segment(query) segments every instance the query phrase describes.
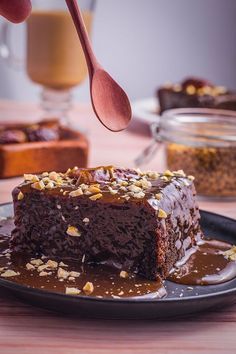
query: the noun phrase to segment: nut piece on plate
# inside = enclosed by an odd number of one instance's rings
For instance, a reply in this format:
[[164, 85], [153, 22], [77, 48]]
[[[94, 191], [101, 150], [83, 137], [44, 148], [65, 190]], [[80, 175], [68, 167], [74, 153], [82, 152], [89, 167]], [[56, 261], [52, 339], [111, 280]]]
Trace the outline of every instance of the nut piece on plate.
[[93, 283], [89, 282], [88, 282], [84, 285], [83, 290], [86, 295], [89, 295], [93, 293], [94, 289]]

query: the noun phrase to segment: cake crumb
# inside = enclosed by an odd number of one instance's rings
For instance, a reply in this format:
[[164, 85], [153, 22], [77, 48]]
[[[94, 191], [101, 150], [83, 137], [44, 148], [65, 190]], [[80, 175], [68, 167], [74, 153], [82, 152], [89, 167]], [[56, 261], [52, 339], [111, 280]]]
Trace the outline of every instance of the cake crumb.
[[93, 293], [94, 289], [93, 283], [89, 282], [88, 282], [84, 285], [83, 290], [86, 295], [89, 295]]
[[129, 276], [128, 272], [122, 270], [120, 273], [120, 277], [125, 279], [129, 277]]
[[72, 226], [68, 226], [66, 233], [70, 236], [76, 237], [80, 237], [81, 235], [81, 233], [76, 227]]
[[79, 295], [81, 292], [82, 291], [77, 288], [66, 287], [66, 294], [69, 295]]

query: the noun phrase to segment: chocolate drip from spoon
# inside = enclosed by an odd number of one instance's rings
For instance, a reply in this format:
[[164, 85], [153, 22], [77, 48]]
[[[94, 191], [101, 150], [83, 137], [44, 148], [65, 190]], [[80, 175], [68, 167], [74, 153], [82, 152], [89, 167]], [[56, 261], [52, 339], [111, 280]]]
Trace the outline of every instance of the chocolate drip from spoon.
[[128, 98], [125, 92], [103, 68], [98, 62], [93, 52], [86, 28], [79, 8], [76, 0], [65, 0], [75, 25], [86, 59], [90, 81], [90, 92], [93, 109], [97, 117], [104, 126], [110, 130], [115, 132], [123, 130], [128, 126], [132, 116], [131, 106]]

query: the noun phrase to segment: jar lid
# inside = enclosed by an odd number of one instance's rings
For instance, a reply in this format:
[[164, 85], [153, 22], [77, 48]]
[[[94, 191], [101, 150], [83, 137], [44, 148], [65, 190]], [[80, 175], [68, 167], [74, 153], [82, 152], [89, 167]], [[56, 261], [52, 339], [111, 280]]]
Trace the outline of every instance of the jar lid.
[[161, 116], [158, 135], [160, 140], [195, 146], [215, 146], [220, 147], [236, 145], [236, 112], [233, 111], [201, 108], [184, 108], [182, 109], [174, 109], [165, 111]]

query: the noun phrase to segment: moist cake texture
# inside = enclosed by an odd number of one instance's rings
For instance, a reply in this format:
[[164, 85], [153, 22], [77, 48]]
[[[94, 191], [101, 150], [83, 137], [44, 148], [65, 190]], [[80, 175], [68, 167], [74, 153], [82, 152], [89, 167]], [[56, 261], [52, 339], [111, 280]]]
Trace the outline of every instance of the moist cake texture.
[[162, 174], [150, 171], [144, 172], [137, 170], [116, 168], [111, 166], [94, 168], [95, 169], [81, 169], [77, 168], [69, 169], [66, 173], [46, 172], [41, 175], [24, 175], [25, 181], [13, 190], [13, 197], [15, 217], [15, 228], [12, 233], [10, 247], [13, 252], [28, 254], [34, 257], [43, 255], [55, 259], [71, 259], [76, 260], [80, 263], [93, 263], [110, 265], [124, 271], [137, 273], [151, 280], [160, 276], [166, 278], [175, 263], [183, 257], [197, 242], [202, 236], [199, 221], [199, 210], [195, 200], [195, 190], [192, 176], [187, 176], [181, 171], [172, 172], [168, 171]]

